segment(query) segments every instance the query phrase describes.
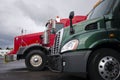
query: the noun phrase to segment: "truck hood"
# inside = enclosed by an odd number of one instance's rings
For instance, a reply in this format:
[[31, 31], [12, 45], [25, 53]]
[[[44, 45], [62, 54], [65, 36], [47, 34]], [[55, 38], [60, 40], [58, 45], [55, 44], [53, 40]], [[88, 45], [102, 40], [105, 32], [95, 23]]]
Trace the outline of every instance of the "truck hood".
[[14, 37], [16, 38], [25, 38], [32, 37], [39, 36], [43, 34], [43, 32], [39, 32], [37, 33], [27, 34]]
[[[23, 35], [15, 37], [15, 42], [20, 43], [19, 42], [20, 41], [22, 42], [20, 42], [22, 46], [24, 46], [35, 43], [41, 43], [41, 39], [40, 36], [43, 35], [43, 32], [38, 32], [40, 33], [35, 33]], [[18, 42], [17, 42], [17, 41], [18, 41]]]
[[95, 23], [99, 21], [101, 21], [105, 18], [103, 17], [99, 17], [101, 18], [87, 20], [83, 21], [73, 25], [74, 31], [75, 29], [75, 34], [71, 35], [70, 34], [70, 27], [65, 28], [64, 31], [62, 39], [62, 43], [61, 41], [62, 44], [61, 47], [67, 42], [70, 40], [75, 38], [76, 36], [87, 32], [85, 29], [86, 26], [90, 24]]
[[24, 46], [29, 46], [27, 45], [38, 43], [38, 44], [42, 43], [42, 41], [40, 37], [42, 34], [43, 36], [43, 32], [37, 32], [39, 33], [26, 34], [27, 35], [16, 36], [14, 39], [14, 50], [13, 50], [15, 54], [19, 48], [19, 47]]

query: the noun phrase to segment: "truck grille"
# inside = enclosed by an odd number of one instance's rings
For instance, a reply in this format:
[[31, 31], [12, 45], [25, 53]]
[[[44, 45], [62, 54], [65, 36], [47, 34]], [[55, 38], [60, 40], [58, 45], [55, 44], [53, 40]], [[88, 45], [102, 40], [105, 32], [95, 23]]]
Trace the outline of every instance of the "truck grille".
[[60, 34], [63, 34], [63, 29], [59, 31], [56, 36], [54, 44], [52, 48], [51, 54], [54, 55], [59, 54], [60, 50], [60, 46], [62, 38], [62, 35]]
[[55, 41], [52, 52], [52, 54], [56, 54], [59, 53], [59, 48], [60, 36], [60, 32], [58, 32], [57, 37], [56, 35]]

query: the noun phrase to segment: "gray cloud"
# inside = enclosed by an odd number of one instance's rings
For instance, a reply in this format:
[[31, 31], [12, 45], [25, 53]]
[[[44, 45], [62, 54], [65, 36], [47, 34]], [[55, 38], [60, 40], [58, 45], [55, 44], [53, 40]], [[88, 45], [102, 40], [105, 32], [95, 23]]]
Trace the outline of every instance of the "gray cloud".
[[59, 16], [62, 18], [68, 17], [70, 11], [75, 11], [76, 16], [77, 15], [80, 14], [84, 15], [87, 14], [92, 7], [93, 5], [97, 0], [0, 0], [0, 47], [3, 46], [1, 47], [9, 46], [13, 46], [13, 40], [15, 36], [20, 35], [21, 28], [22, 29], [27, 30], [27, 33], [30, 33], [42, 31], [44, 30], [44, 26], [47, 21], [48, 20], [52, 18], [56, 18], [54, 17]]
[[38, 5], [34, 4], [31, 5], [31, 4], [32, 3], [28, 4], [25, 2], [23, 1], [25, 0], [18, 0], [20, 1], [16, 1], [16, 6], [23, 12], [24, 16], [26, 16], [33, 20], [35, 23], [39, 25], [44, 23], [45, 24], [48, 19], [53, 18], [54, 18], [56, 14], [59, 14], [57, 10], [57, 9], [52, 6], [48, 4], [46, 5], [48, 6], [41, 4]]

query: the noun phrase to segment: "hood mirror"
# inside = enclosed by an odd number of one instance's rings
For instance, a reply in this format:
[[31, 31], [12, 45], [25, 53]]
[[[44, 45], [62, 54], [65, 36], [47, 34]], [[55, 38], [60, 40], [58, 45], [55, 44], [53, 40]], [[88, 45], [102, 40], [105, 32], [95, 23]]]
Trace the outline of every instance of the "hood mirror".
[[75, 29], [74, 31], [73, 27], [72, 23], [73, 25], [72, 20], [74, 17], [74, 11], [73, 11], [69, 13], [71, 14], [69, 16], [70, 22], [70, 35], [74, 34], [75, 33]]

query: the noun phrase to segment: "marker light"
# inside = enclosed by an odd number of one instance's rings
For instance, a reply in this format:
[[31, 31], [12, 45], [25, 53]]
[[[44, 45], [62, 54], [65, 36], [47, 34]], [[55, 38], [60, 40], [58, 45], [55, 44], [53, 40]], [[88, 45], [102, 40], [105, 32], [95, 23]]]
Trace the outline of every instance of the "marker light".
[[60, 22], [60, 17], [58, 16], [56, 16], [56, 21], [59, 22]]

